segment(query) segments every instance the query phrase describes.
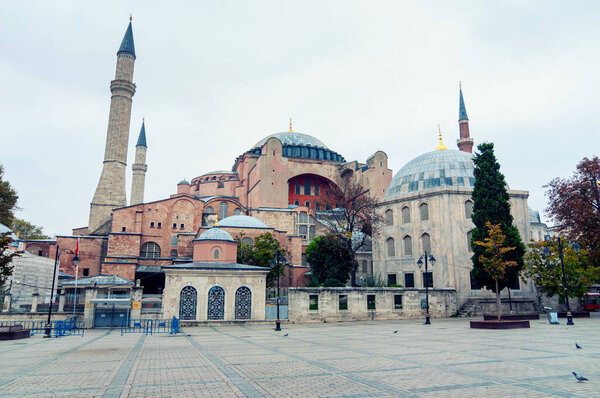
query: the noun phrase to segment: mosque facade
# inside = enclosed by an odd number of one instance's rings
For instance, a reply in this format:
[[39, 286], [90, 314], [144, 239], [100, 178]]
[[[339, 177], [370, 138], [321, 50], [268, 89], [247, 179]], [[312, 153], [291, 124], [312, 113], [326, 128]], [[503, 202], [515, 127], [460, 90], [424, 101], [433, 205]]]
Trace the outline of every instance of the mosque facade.
[[[169, 286], [169, 300], [176, 300], [176, 290], [165, 278], [189, 274], [189, 264], [197, 263], [197, 239], [218, 224], [222, 231], [250, 245], [258, 235], [270, 232], [288, 253], [284, 286], [304, 286], [304, 273], [308, 270], [304, 250], [321, 228], [319, 214], [332, 209], [328, 189], [346, 175], [363, 185], [370, 195], [379, 201], [384, 224], [378, 236], [373, 239], [372, 248], [360, 253], [360, 265], [357, 280], [368, 275], [378, 275], [390, 284], [411, 288], [434, 287], [455, 289], [462, 303], [483, 292], [470, 282], [471, 257], [470, 244], [473, 178], [472, 143], [463, 95], [460, 89], [458, 150], [448, 150], [441, 142], [436, 151], [423, 154], [410, 161], [392, 177], [386, 153], [377, 150], [363, 162], [349, 161], [314, 136], [294, 131], [291, 121], [288, 130], [266, 136], [236, 158], [231, 169], [208, 172], [178, 183], [169, 197], [149, 202], [144, 202], [146, 151], [150, 150], [146, 123], [142, 123], [136, 146], [130, 202], [126, 199], [125, 178], [131, 109], [136, 88], [133, 74], [136, 57], [131, 21], [118, 51], [115, 77], [110, 86], [112, 94], [102, 174], [91, 204], [88, 226], [74, 229], [72, 236], [58, 236], [56, 246], [48, 252], [53, 257], [57, 247], [74, 249], [79, 240], [79, 276], [119, 275], [130, 280], [140, 280], [145, 292], [160, 293]], [[526, 242], [532, 235], [526, 191], [509, 190], [514, 222]], [[418, 268], [417, 261], [425, 250], [438, 260], [427, 276]], [[532, 284], [521, 283], [513, 292], [529, 298], [533, 293]], [[61, 271], [74, 275], [69, 255], [61, 257]]]

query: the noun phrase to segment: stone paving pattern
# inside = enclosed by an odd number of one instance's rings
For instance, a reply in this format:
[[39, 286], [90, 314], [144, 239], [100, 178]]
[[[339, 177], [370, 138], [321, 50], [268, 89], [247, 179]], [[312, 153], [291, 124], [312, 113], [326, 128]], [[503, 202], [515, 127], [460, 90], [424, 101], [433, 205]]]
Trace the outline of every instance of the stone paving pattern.
[[[0, 397], [487, 397], [600, 397], [600, 316], [589, 319], [575, 319], [576, 326], [550, 325], [545, 320], [531, 321], [531, 329], [509, 330], [472, 330], [467, 319], [433, 319], [430, 326], [423, 325], [421, 320], [285, 325], [280, 333], [267, 326], [233, 326], [188, 328], [179, 336], [130, 334], [121, 336], [119, 330], [88, 330], [83, 338], [78, 336], [48, 339], [36, 336], [26, 340], [0, 341]], [[586, 376], [591, 382], [578, 383], [570, 371]], [[575, 341], [582, 346], [582, 350], [575, 349]]]

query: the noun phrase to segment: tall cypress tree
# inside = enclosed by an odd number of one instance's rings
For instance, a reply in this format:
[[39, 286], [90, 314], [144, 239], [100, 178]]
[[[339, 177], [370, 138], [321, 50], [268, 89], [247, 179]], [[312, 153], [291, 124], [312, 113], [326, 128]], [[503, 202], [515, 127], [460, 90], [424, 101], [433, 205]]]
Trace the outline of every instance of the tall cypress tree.
[[471, 246], [474, 253], [472, 257], [473, 267], [471, 273], [472, 278], [477, 285], [496, 292], [495, 280], [485, 271], [479, 257], [486, 250], [481, 246], [472, 243], [476, 241], [482, 241], [490, 235], [485, 223], [489, 221], [492, 225], [499, 224], [503, 233], [506, 237], [504, 247], [514, 247], [514, 249], [505, 253], [504, 260], [517, 262], [516, 266], [507, 268], [504, 278], [498, 281], [498, 287], [500, 291], [506, 287], [510, 287], [517, 284], [519, 274], [524, 265], [524, 254], [526, 249], [518, 230], [513, 224], [513, 218], [510, 212], [509, 196], [504, 176], [500, 171], [500, 166], [495, 157], [493, 143], [483, 143], [478, 146], [478, 152], [474, 159], [474, 172], [475, 180], [472, 198], [474, 203], [472, 217], [475, 227], [472, 232]]

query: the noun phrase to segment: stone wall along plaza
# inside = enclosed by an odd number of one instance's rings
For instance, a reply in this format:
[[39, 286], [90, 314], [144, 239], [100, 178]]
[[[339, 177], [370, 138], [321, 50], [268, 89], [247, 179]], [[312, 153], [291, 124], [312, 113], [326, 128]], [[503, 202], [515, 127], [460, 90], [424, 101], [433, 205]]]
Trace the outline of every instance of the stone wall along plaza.
[[[419, 318], [425, 316], [425, 289], [387, 288], [329, 288], [317, 287], [315, 288], [289, 288], [288, 293], [289, 297], [288, 312], [290, 322], [318, 322], [341, 321], [376, 320]], [[453, 289], [429, 289], [429, 296], [430, 317], [447, 317], [457, 312], [457, 292]]]

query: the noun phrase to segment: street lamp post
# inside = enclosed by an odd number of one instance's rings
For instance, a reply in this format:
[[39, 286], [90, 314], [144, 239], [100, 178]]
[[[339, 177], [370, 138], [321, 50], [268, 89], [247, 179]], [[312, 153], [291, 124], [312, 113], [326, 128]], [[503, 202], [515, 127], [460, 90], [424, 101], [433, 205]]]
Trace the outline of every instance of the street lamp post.
[[431, 262], [432, 267], [434, 266], [436, 259], [429, 253], [426, 250], [423, 255], [422, 254], [417, 262], [420, 270], [423, 264], [423, 260], [424, 258], [425, 270], [425, 276], [424, 281], [426, 292], [426, 318], [425, 323], [426, 325], [430, 324], [429, 305], [428, 289], [429, 283], [428, 262]]
[[[55, 287], [56, 275], [60, 257], [64, 253], [75, 254], [72, 250], [68, 249], [60, 249], [58, 245], [57, 245], [55, 257], [55, 261], [53, 275], [52, 283], [51, 294], [48, 312], [48, 318], [45, 331], [45, 337], [51, 337], [51, 320], [52, 312], [53, 296]], [[79, 260], [76, 254], [73, 260], [73, 263], [76, 267], [79, 261]]]
[[[564, 264], [563, 242], [560, 236], [558, 236], [557, 241], [559, 256], [561, 265], [562, 277], [562, 282], [564, 291], [564, 295], [567, 309], [567, 325], [574, 325], [573, 320], [572, 314], [570, 310], [569, 298], [568, 293], [568, 289]], [[574, 243], [571, 245], [577, 254], [579, 252], [580, 246], [578, 243]], [[549, 249], [545, 246], [544, 252], [548, 258], [551, 253]]]
[[277, 311], [277, 315], [275, 331], [281, 331], [280, 312], [280, 267], [281, 261], [285, 262], [286, 258], [282, 255], [281, 251], [278, 250], [274, 259], [272, 259], [271, 263], [275, 262], [277, 266], [277, 300], [276, 305]]

